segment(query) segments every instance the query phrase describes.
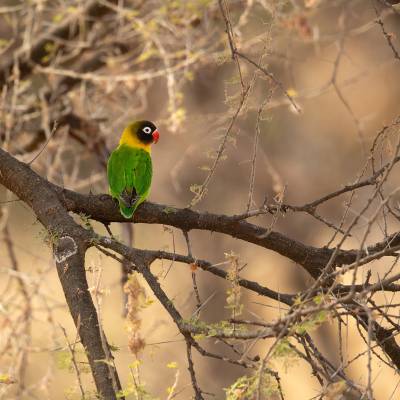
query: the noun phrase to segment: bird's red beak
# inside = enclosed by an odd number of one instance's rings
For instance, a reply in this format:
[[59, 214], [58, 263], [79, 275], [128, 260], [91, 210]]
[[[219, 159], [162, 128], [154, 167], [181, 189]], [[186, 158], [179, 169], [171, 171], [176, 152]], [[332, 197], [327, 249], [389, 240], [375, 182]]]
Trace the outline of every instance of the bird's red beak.
[[156, 144], [158, 142], [160, 135], [158, 131], [159, 130], [155, 130], [152, 135], [153, 137], [153, 142]]

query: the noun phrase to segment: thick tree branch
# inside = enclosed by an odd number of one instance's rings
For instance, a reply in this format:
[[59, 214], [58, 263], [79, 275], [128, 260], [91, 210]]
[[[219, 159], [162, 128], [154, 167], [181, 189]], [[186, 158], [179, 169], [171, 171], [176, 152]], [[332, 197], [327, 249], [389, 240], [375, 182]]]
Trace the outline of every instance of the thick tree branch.
[[[194, 211], [190, 209], [181, 209], [155, 203], [147, 202], [140, 206], [135, 214], [133, 222], [137, 223], [160, 224], [168, 225], [188, 231], [195, 229], [204, 230], [226, 234], [232, 237], [246, 241], [276, 252], [304, 267], [314, 278], [318, 277], [330, 258], [334, 250], [330, 248], [319, 248], [304, 244], [278, 232], [238, 219], [236, 215], [231, 216]], [[121, 216], [115, 202], [109, 195], [85, 195], [57, 187], [56, 189], [62, 198], [68, 210], [77, 213], [83, 213], [93, 219], [103, 223], [118, 222], [130, 222]], [[400, 243], [400, 235], [394, 233], [390, 239], [379, 242], [369, 247], [362, 255], [372, 254]], [[360, 250], [353, 250], [339, 250], [333, 265], [338, 266], [354, 263]]]
[[[222, 233], [257, 245], [276, 252], [303, 266], [313, 277], [317, 277], [322, 269], [329, 260], [332, 254], [332, 249], [309, 246], [288, 237], [282, 234], [248, 222], [239, 220], [234, 216], [230, 216], [199, 212], [188, 209], [182, 209], [146, 202], [136, 212], [133, 221], [137, 223], [160, 224], [168, 225], [188, 231], [196, 229]], [[68, 210], [77, 213], [83, 213], [93, 219], [103, 223], [118, 222], [130, 222], [122, 217], [112, 198], [107, 195], [84, 195], [64, 189], [56, 188], [62, 198]], [[339, 251], [336, 263], [341, 264], [350, 263], [355, 260], [356, 253], [351, 251]]]
[[[116, 371], [110, 360], [108, 360], [104, 347], [109, 345], [102, 342], [100, 329], [97, 313], [90, 294], [86, 277], [84, 263], [86, 246], [81, 244], [83, 241], [81, 237], [73, 238], [69, 236], [65, 236], [55, 243], [54, 248], [55, 259], [61, 258], [60, 262], [56, 262], [58, 275], [63, 289], [70, 312], [86, 352], [96, 386], [99, 394], [105, 399], [117, 399], [116, 392], [121, 391], [121, 385]], [[63, 254], [67, 255], [69, 251], [74, 252], [73, 242], [77, 245], [76, 253], [66, 257], [65, 260]]]
[[86, 351], [96, 386], [100, 395], [107, 399], [116, 399], [116, 390], [120, 389], [119, 378], [114, 368], [109, 365], [101, 338], [99, 325], [96, 311], [88, 289], [84, 265], [84, 258], [90, 237], [90, 233], [74, 222], [61, 203], [51, 184], [37, 174], [26, 164], [20, 162], [3, 150], [0, 150], [0, 183], [10, 190], [28, 205], [30, 206], [37, 217], [47, 231], [48, 240], [52, 245], [58, 273], [71, 314], [80, 336], [83, 345]]

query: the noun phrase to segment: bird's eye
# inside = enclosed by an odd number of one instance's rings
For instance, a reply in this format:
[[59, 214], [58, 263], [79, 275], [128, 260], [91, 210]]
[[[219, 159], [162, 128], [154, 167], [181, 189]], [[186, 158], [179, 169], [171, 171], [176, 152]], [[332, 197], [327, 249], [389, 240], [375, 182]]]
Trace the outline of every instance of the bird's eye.
[[147, 126], [143, 128], [143, 132], [147, 134], [150, 134], [151, 132], [151, 128]]

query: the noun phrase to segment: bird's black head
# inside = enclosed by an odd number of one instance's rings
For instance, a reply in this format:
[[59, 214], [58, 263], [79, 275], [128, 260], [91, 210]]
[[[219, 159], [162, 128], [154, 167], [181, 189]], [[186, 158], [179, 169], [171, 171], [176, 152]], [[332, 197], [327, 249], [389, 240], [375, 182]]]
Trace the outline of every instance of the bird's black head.
[[140, 141], [141, 142], [145, 144], [157, 143], [157, 142], [159, 138], [159, 133], [155, 125], [150, 121], [144, 120], [140, 120], [142, 121], [137, 121], [133, 124], [132, 129], [133, 133], [137, 135], [137, 136]]

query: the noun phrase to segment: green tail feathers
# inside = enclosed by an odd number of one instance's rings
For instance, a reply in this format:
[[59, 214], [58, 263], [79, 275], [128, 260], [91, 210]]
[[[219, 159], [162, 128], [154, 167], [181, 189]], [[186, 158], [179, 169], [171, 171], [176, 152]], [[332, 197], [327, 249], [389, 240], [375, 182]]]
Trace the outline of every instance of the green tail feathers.
[[136, 207], [127, 207], [121, 200], [119, 203], [120, 211], [123, 216], [124, 217], [128, 219], [132, 218], [133, 215], [135, 211]]
[[119, 205], [120, 211], [123, 216], [128, 219], [132, 218], [133, 215], [138, 207], [145, 199], [144, 197], [138, 199], [130, 206], [129, 206], [125, 203], [123, 199], [118, 198]]

